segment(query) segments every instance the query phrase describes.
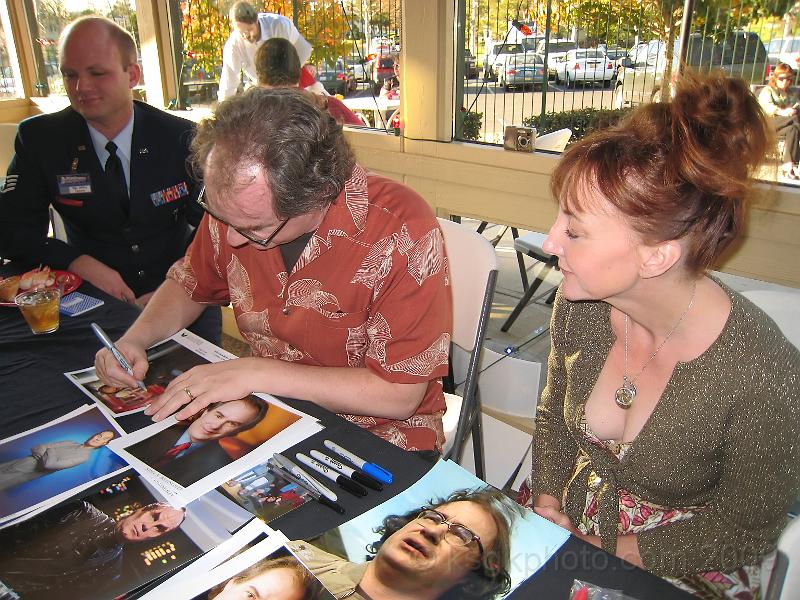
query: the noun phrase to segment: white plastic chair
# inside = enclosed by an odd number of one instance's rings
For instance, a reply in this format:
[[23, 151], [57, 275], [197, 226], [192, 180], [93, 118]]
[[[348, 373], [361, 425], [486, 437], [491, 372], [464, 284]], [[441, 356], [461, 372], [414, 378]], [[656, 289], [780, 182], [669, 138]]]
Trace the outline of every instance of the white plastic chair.
[[782, 533], [778, 541], [774, 566], [768, 584], [764, 600], [794, 600], [800, 596], [800, 518], [795, 517], [789, 523]]
[[[445, 396], [447, 407], [444, 423], [446, 441], [443, 450], [444, 457], [460, 461], [466, 439], [472, 433], [476, 475], [483, 480], [485, 473], [482, 439], [480, 424], [480, 402], [478, 390], [479, 363], [481, 350], [484, 341], [498, 271], [496, 254], [493, 246], [482, 236], [466, 227], [449, 220], [439, 219], [448, 256], [450, 282], [453, 300], [453, 330], [450, 363], [452, 381], [455, 385], [450, 386], [445, 382]], [[461, 397], [455, 394], [456, 389], [461, 392]]]
[[572, 135], [572, 131], [569, 127], [536, 137], [534, 149], [537, 150], [543, 150], [557, 152], [561, 152], [564, 150]]

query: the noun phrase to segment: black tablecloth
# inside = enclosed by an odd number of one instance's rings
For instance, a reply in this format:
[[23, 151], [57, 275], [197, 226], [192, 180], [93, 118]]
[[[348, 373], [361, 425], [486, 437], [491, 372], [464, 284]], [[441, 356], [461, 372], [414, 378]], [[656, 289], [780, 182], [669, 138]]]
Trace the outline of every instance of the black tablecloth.
[[[100, 345], [88, 326], [93, 321], [103, 327], [112, 339], [117, 339], [137, 316], [138, 309], [109, 297], [87, 283], [79, 291], [105, 300], [105, 305], [84, 315], [72, 318], [62, 316], [59, 330], [53, 334], [34, 336], [16, 308], [0, 306], [0, 439], [43, 424], [88, 402], [86, 396], [64, 377], [64, 372], [82, 369], [92, 365]], [[291, 539], [304, 539], [315, 536], [376, 506], [416, 482], [433, 465], [419, 455], [405, 452], [310, 402], [287, 400], [294, 407], [320, 419], [326, 429], [293, 447], [287, 454], [323, 448], [322, 440], [331, 439], [369, 460], [375, 461], [393, 472], [396, 481], [382, 492], [370, 492], [366, 498], [357, 498], [344, 493], [339, 496], [347, 514], [340, 515], [316, 502], [310, 502], [269, 524], [282, 531]], [[659, 578], [624, 562], [575, 538], [570, 538], [554, 557], [512, 594], [512, 598], [566, 599], [574, 578], [619, 590], [639, 600], [678, 600], [690, 597]], [[132, 431], [150, 423], [148, 418], [140, 413], [117, 419], [125, 431]], [[0, 276], [13, 271], [13, 266], [0, 267]], [[518, 556], [514, 560], [527, 560]]]

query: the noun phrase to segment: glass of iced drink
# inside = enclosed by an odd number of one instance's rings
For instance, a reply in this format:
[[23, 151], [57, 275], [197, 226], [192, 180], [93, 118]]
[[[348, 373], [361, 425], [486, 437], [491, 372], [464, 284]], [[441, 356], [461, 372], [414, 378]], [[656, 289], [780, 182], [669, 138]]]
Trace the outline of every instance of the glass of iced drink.
[[58, 289], [30, 291], [19, 294], [15, 298], [15, 302], [20, 309], [24, 317], [34, 334], [44, 334], [56, 331], [59, 326], [59, 307], [60, 295]]

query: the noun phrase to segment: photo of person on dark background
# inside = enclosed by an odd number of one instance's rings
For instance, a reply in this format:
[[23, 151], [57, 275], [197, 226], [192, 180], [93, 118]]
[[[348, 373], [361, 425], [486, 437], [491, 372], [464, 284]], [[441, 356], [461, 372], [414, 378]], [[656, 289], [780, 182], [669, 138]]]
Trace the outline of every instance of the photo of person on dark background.
[[131, 455], [183, 486], [188, 486], [217, 470], [233, 462], [234, 458], [219, 444], [220, 440], [235, 436], [254, 427], [266, 417], [269, 404], [253, 396], [248, 396], [241, 399], [211, 404], [192, 421], [185, 421], [169, 427], [147, 439], [125, 448]]
[[94, 434], [81, 444], [70, 440], [64, 440], [38, 444], [31, 448], [30, 455], [0, 463], [0, 489], [6, 489], [37, 478], [42, 477], [57, 471], [77, 466], [87, 461], [95, 450], [104, 446], [117, 435], [113, 430], [103, 430]]

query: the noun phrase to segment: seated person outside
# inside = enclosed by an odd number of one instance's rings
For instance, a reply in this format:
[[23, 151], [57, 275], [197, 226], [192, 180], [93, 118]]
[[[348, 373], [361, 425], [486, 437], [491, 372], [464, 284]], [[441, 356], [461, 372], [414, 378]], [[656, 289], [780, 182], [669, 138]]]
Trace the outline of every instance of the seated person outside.
[[770, 121], [773, 129], [780, 135], [784, 136], [783, 163], [781, 167], [782, 175], [793, 180], [800, 180], [800, 174], [796, 170], [800, 161], [800, 115], [798, 115], [798, 98], [789, 91], [795, 77], [793, 69], [785, 63], [779, 63], [769, 76], [768, 84], [761, 89], [758, 96], [759, 103], [767, 116], [771, 117]]
[[[194, 367], [176, 377], [146, 412], [158, 421], [178, 410], [176, 417], [183, 420], [211, 403], [240, 398], [255, 391], [313, 401], [405, 449], [438, 450], [443, 444], [442, 417], [445, 407], [441, 379], [447, 372], [452, 323], [452, 304], [442, 232], [427, 202], [409, 188], [359, 167], [339, 125], [302, 90], [290, 88], [253, 88], [220, 104], [213, 119], [202, 121], [192, 144], [194, 165], [205, 174], [205, 187], [199, 200], [207, 212], [185, 257], [176, 263], [146, 309], [116, 345], [132, 365], [135, 377], [142, 378], [148, 367], [145, 349], [189, 323], [207, 303], [232, 303], [239, 330], [249, 343], [254, 356]], [[100, 351], [95, 362], [100, 379], [109, 384], [127, 386], [136, 384], [109, 353]]]
[[[262, 43], [255, 55], [255, 65], [259, 86], [267, 88], [282, 87], [299, 87], [301, 79], [301, 64], [294, 46], [287, 40], [280, 38], [271, 38]], [[324, 95], [313, 95], [314, 99], [321, 108], [326, 109], [337, 122], [344, 124], [363, 126], [364, 122], [340, 100], [334, 96]]]
[[771, 143], [771, 133], [755, 98], [742, 80], [718, 74], [705, 79], [686, 73], [678, 82], [672, 102], [643, 105], [615, 127], [597, 132], [568, 148], [554, 172], [551, 186], [561, 208], [542, 248], [557, 257], [564, 279], [553, 308], [547, 383], [537, 410], [530, 493], [522, 502], [574, 534], [703, 598], [757, 598], [761, 559], [772, 550], [787, 520], [786, 512], [800, 489], [800, 354], [762, 310], [706, 272], [741, 232], [745, 222], [750, 179]]
[[[203, 212], [195, 203], [197, 188], [186, 167], [194, 123], [132, 100], [131, 91], [141, 76], [135, 43], [130, 34], [110, 20], [99, 17], [84, 17], [68, 25], [61, 34], [59, 59], [70, 106], [60, 112], [32, 117], [19, 124], [14, 155], [7, 173], [16, 177], [16, 186], [7, 186], [0, 196], [0, 256], [31, 265], [43, 263], [54, 269], [68, 269], [113, 297], [144, 306], [165, 277], [168, 267], [184, 253]], [[208, 310], [198, 334], [217, 341], [222, 327], [219, 307]], [[67, 241], [47, 237], [51, 204], [64, 221]]]

